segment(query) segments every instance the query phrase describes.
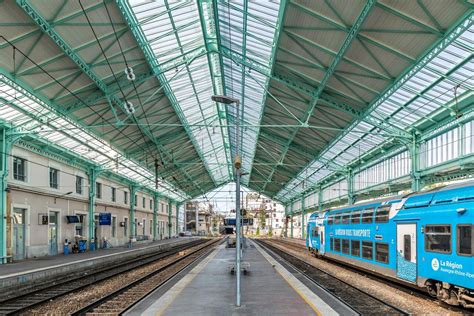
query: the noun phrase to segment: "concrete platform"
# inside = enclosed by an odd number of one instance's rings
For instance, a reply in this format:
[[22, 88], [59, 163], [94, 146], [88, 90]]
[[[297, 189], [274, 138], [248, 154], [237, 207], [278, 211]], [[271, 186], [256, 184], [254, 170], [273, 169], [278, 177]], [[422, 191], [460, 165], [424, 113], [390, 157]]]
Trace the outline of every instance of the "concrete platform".
[[29, 259], [18, 262], [0, 265], [0, 293], [5, 292], [10, 288], [18, 288], [40, 283], [62, 275], [68, 275], [82, 273], [88, 269], [95, 267], [105, 266], [111, 263], [143, 255], [143, 254], [168, 249], [174, 246], [188, 242], [196, 238], [173, 238], [149, 243], [137, 244], [132, 248], [124, 247], [117, 247], [106, 249], [101, 249], [91, 252], [75, 254], [51, 256], [33, 259]]
[[184, 272], [179, 281], [174, 280], [172, 285], [168, 285], [167, 291], [159, 290], [149, 296], [125, 315], [268, 315], [336, 315], [340, 313], [313, 293], [313, 292], [254, 243], [250, 242], [250, 246], [245, 250], [243, 261], [250, 263], [250, 273], [246, 275], [242, 274], [242, 307], [235, 307], [236, 284], [236, 277], [229, 272], [229, 266], [235, 259], [235, 249], [227, 249], [222, 245], [190, 270]]

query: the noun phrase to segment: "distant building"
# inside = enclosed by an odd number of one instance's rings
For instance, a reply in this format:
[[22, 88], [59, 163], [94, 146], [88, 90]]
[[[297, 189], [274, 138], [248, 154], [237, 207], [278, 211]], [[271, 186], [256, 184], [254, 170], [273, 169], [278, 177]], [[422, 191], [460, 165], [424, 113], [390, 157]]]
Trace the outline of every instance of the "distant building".
[[284, 227], [285, 215], [283, 206], [275, 201], [264, 197], [262, 197], [255, 193], [250, 193], [245, 197], [244, 206], [249, 217], [253, 217], [253, 225], [244, 227], [244, 233], [248, 235], [255, 235], [266, 236], [270, 235], [277, 236], [282, 236]]

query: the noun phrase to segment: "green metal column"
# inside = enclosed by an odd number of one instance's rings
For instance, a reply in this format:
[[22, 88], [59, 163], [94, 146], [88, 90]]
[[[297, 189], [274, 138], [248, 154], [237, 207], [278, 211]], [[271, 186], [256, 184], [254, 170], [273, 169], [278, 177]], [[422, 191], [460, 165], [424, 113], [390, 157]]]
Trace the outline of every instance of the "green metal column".
[[293, 238], [293, 201], [291, 202], [290, 211], [291, 220], [290, 225], [291, 225], [290, 228], [290, 238]]
[[412, 191], [414, 192], [418, 192], [421, 188], [421, 182], [419, 170], [419, 150], [420, 146], [418, 142], [417, 143], [417, 138], [415, 134], [413, 134], [413, 138], [409, 148], [409, 150], [411, 157], [411, 171], [410, 175], [412, 180]]
[[178, 237], [180, 232], [179, 229], [179, 209], [181, 205], [180, 203], [176, 203], [176, 234]]
[[7, 227], [6, 215], [7, 207], [7, 194], [8, 167], [9, 155], [11, 147], [7, 138], [7, 131], [4, 127], [1, 130], [2, 151], [1, 156], [1, 178], [2, 176], [1, 185], [1, 192], [0, 196], [1, 200], [0, 219], [0, 264], [7, 263], [7, 231], [6, 233]]
[[348, 201], [348, 205], [353, 205], [355, 201], [353, 191], [353, 184], [354, 186], [353, 179], [353, 173], [352, 169], [349, 169], [347, 175], [347, 186], [348, 190], [347, 195]]
[[305, 199], [304, 195], [302, 195], [301, 200], [301, 208], [302, 220], [301, 231], [302, 231], [301, 235], [302, 239], [305, 239], [305, 231], [306, 233], [305, 224]]
[[153, 239], [154, 241], [158, 240], [157, 223], [158, 223], [157, 219], [158, 215], [158, 208], [159, 200], [158, 193], [155, 193], [154, 195], [153, 208]]
[[318, 189], [318, 210], [321, 212], [323, 209], [323, 196], [322, 191], [320, 186]]
[[130, 189], [130, 239], [132, 239], [136, 237], [135, 217], [135, 204], [137, 203], [136, 198], [137, 187], [132, 185], [131, 185], [129, 189]]
[[90, 168], [88, 176], [89, 176], [89, 206], [88, 219], [89, 235], [88, 233], [89, 241], [89, 250], [95, 250], [95, 222], [94, 218], [95, 208], [96, 186], [96, 182], [98, 171], [96, 168]]
[[172, 232], [172, 200], [168, 200], [168, 233], [168, 238], [171, 238]]

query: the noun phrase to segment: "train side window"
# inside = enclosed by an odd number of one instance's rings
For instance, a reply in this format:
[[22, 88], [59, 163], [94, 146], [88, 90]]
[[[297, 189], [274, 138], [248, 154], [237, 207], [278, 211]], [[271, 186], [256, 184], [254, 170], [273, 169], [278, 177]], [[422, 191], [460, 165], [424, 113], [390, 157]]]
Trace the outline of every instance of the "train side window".
[[451, 225], [426, 225], [425, 230], [425, 250], [428, 252], [451, 253]]
[[334, 249], [334, 238], [330, 238], [330, 250], [333, 251]]
[[344, 224], [348, 224], [350, 220], [350, 214], [348, 213], [346, 213], [342, 215], [342, 223]]
[[331, 215], [332, 216], [328, 216], [327, 224], [330, 225], [334, 224], [333, 223], [333, 216]]
[[337, 238], [335, 238], [334, 241], [334, 251], [336, 251], [340, 252], [341, 250], [341, 239]]
[[350, 243], [348, 239], [342, 239], [342, 253], [347, 254], [351, 253], [350, 252]]
[[351, 252], [352, 256], [355, 256], [360, 257], [360, 240], [351, 240]]
[[363, 241], [362, 244], [362, 256], [364, 259], [373, 260], [373, 242]]
[[375, 246], [376, 257], [376, 261], [383, 263], [389, 263], [389, 245], [386, 243], [376, 243]]
[[377, 209], [375, 217], [375, 221], [378, 223], [388, 222], [389, 220], [389, 214], [391, 207], [390, 205], [385, 205], [387, 206], [382, 206], [378, 208]]
[[411, 261], [411, 237], [409, 234], [405, 234], [407, 235], [404, 235], [404, 256], [405, 260], [410, 261]]
[[335, 215], [334, 218], [334, 224], [340, 224], [341, 222], [341, 216], [339, 215]]
[[362, 216], [362, 223], [372, 223], [373, 221], [373, 216], [374, 210], [375, 209], [371, 208], [363, 211]]
[[360, 223], [361, 213], [360, 211], [354, 211], [353, 213], [352, 211], [351, 218], [351, 223], [354, 224], [358, 224]]
[[468, 256], [472, 256], [474, 253], [473, 248], [474, 250], [474, 237], [472, 233], [473, 227], [474, 225], [457, 225], [457, 252], [459, 255]]

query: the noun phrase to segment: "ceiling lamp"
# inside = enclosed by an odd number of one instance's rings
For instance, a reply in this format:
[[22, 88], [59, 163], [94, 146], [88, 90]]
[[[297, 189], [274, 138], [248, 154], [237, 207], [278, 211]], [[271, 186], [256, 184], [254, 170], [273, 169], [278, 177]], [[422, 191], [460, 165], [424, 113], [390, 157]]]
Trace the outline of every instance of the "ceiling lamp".
[[126, 113], [129, 115], [133, 115], [135, 113], [135, 109], [133, 103], [129, 102], [131, 101], [126, 101], [124, 104], [124, 108]]
[[132, 67], [126, 67], [124, 71], [124, 73], [125, 73], [128, 80], [130, 81], [134, 81], [136, 77], [135, 75]]

